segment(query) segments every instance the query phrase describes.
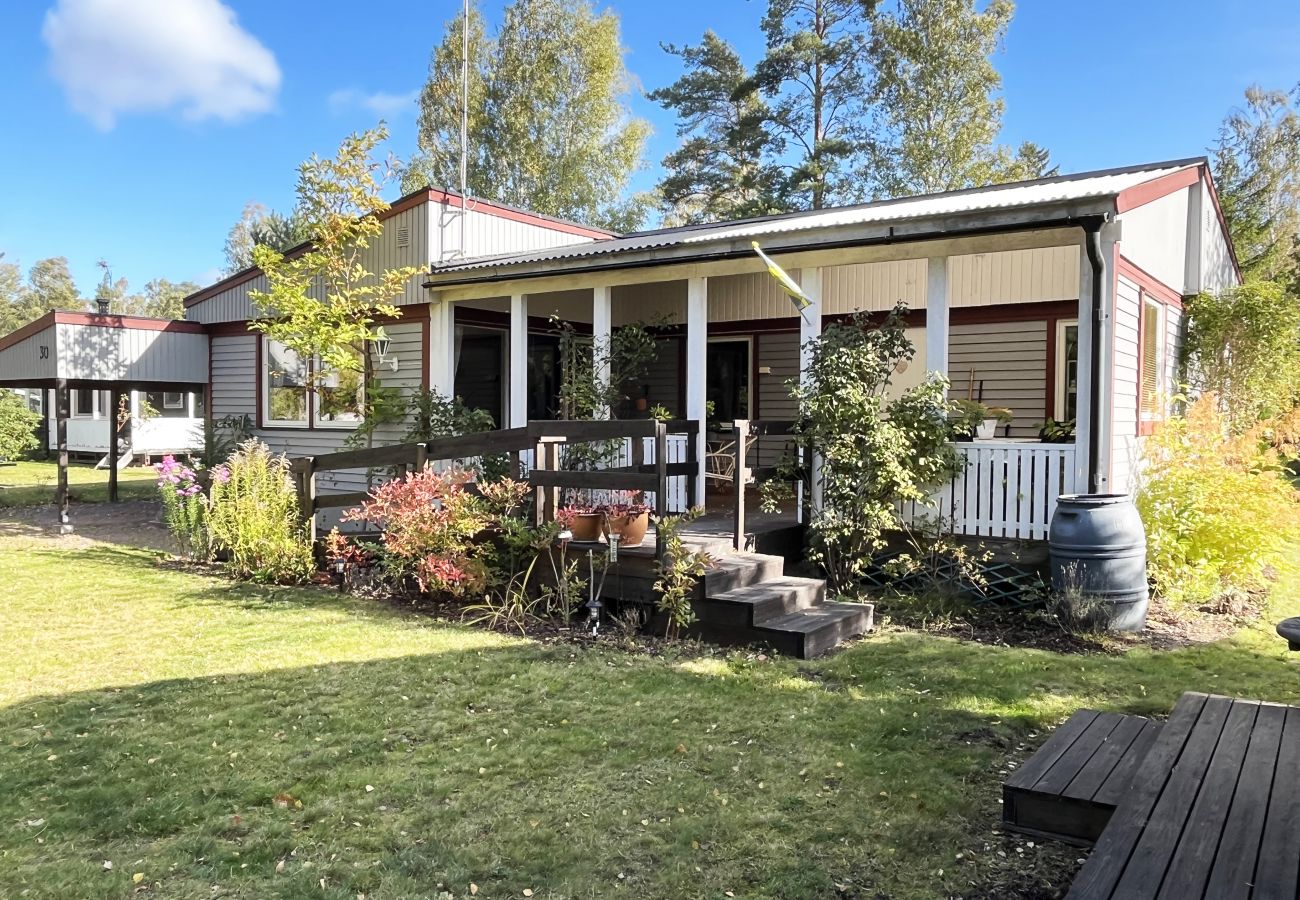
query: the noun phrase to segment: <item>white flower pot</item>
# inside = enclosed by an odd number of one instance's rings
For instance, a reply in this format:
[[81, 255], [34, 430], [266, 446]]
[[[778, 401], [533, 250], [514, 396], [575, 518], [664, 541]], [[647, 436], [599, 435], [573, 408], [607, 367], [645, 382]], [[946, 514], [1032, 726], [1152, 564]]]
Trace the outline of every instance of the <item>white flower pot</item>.
[[976, 429], [976, 435], [977, 439], [989, 440], [994, 439], [997, 435], [997, 430], [1000, 424], [998, 418], [986, 418]]

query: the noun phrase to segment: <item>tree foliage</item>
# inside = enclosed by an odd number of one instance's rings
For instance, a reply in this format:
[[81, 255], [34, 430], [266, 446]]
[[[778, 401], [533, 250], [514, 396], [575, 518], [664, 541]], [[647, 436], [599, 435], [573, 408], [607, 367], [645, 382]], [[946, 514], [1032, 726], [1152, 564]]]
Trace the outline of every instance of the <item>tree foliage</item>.
[[680, 58], [686, 70], [675, 83], [648, 93], [648, 97], [676, 114], [681, 146], [662, 160], [666, 174], [657, 187], [668, 224], [683, 224], [734, 219], [783, 211], [779, 201], [781, 172], [770, 158], [776, 140], [765, 128], [771, 110], [757, 91], [746, 89], [751, 74], [730, 44], [709, 30], [697, 47], [662, 45], [665, 51]]
[[231, 227], [225, 242], [225, 274], [230, 275], [254, 265], [253, 250], [259, 244], [284, 252], [310, 239], [310, 233], [304, 220], [294, 211], [286, 216], [255, 202], [249, 202], [245, 206], [238, 221]]
[[24, 397], [7, 389], [0, 389], [0, 459], [13, 460], [30, 450], [36, 449], [39, 445], [35, 432], [41, 421], [41, 416], [30, 409]]
[[875, 16], [873, 54], [876, 70], [872, 93], [876, 122], [869, 145], [869, 166], [863, 171], [878, 198], [947, 191], [1052, 174], [1045, 149], [1028, 142], [1015, 151], [997, 143], [1005, 103], [999, 95], [1002, 79], [990, 59], [1001, 45], [1015, 9], [1012, 0], [993, 0], [980, 11], [973, 0], [896, 0], [896, 7]]
[[[923, 383], [891, 399], [887, 391], [900, 363], [912, 359], [916, 351], [906, 335], [904, 306], [896, 307], [882, 326], [873, 327], [865, 314], [858, 313], [849, 323], [832, 323], [812, 345], [806, 380], [789, 382], [799, 413], [793, 442], [806, 458], [821, 458], [820, 467], [811, 472], [792, 458], [783, 463], [787, 476], [798, 475], [820, 500], [809, 522], [810, 558], [824, 569], [831, 587], [837, 594], [853, 594], [873, 555], [884, 546], [884, 531], [899, 527], [898, 503], [927, 500], [932, 489], [954, 475], [957, 463], [949, 443], [945, 378], [932, 372]], [[766, 489], [768, 504], [774, 499], [771, 486]]]
[[1245, 106], [1231, 110], [1223, 122], [1212, 154], [1212, 165], [1223, 214], [1243, 271], [1247, 277], [1296, 280], [1300, 269], [1300, 111], [1300, 83], [1290, 91], [1268, 91], [1254, 85], [1245, 92]]
[[448, 24], [442, 42], [432, 53], [428, 79], [422, 91], [417, 155], [403, 176], [403, 188], [410, 191], [426, 185], [459, 186], [460, 122], [463, 105], [469, 119], [467, 188], [472, 195], [624, 231], [633, 228], [645, 217], [644, 199], [621, 200], [632, 173], [640, 166], [649, 124], [632, 116], [624, 98], [633, 82], [625, 66], [617, 16], [609, 11], [597, 13], [587, 0], [515, 0], [506, 7], [503, 22], [494, 36], [487, 36], [477, 9], [469, 16], [470, 68], [468, 105], [462, 104], [460, 64], [464, 26], [459, 17]]
[[1188, 306], [1187, 334], [1183, 351], [1188, 382], [1195, 391], [1219, 396], [1227, 423], [1234, 432], [1241, 432], [1265, 418], [1289, 411], [1300, 397], [1300, 308], [1295, 299], [1276, 282], [1251, 281], [1215, 294], [1201, 293]]
[[869, 77], [869, 20], [878, 0], [770, 0], [761, 26], [766, 39], [766, 53], [756, 66], [747, 87], [770, 99], [769, 131], [783, 153], [785, 208], [819, 209], [861, 197], [853, 164], [860, 158], [867, 113], [866, 102]]
[[268, 291], [250, 291], [250, 298], [262, 317], [251, 325], [307, 359], [318, 358], [325, 369], [358, 371], [370, 360], [365, 345], [376, 336], [375, 319], [401, 315], [393, 301], [420, 270], [416, 267], [401, 267], [373, 273], [366, 268], [365, 253], [384, 230], [378, 216], [388, 208], [380, 193], [392, 172], [391, 161], [377, 161], [372, 156], [387, 136], [387, 128], [381, 127], [351, 135], [342, 142], [335, 158], [323, 159], [313, 155], [299, 167], [297, 214], [315, 237], [309, 248], [291, 257], [265, 244], [254, 247], [254, 261], [267, 277]]

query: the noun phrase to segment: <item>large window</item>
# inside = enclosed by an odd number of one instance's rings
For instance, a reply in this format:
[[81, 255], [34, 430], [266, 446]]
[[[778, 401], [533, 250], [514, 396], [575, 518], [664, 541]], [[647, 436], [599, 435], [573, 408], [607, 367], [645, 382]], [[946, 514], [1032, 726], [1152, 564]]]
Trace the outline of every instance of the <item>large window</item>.
[[1140, 326], [1140, 364], [1139, 407], [1141, 423], [1151, 423], [1163, 417], [1163, 396], [1167, 388], [1164, 377], [1165, 365], [1165, 318], [1163, 305], [1144, 295]]
[[1078, 404], [1078, 321], [1058, 321], [1056, 327], [1055, 393], [1054, 418], [1060, 421], [1069, 421], [1077, 418]]
[[308, 364], [294, 351], [269, 338], [264, 340], [264, 423], [270, 425], [308, 425]]

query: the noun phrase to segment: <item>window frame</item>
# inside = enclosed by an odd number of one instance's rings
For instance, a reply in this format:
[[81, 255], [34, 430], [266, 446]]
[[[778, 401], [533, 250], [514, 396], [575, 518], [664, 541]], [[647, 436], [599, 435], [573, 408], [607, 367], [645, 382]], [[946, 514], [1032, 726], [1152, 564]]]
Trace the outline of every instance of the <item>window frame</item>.
[[[321, 398], [315, 378], [311, 378], [312, 384], [308, 388], [309, 418], [313, 429], [343, 430], [356, 429], [365, 419], [360, 411], [354, 414], [355, 418], [335, 420], [323, 419], [321, 412]], [[317, 356], [309, 360], [309, 372], [314, 374], [318, 372], [324, 377], [326, 371]], [[365, 401], [365, 384], [364, 371], [362, 371], [358, 388], [358, 398], [363, 409]]]
[[[186, 409], [186, 396], [185, 392], [175, 391], [162, 391], [162, 409]], [[169, 397], [176, 397], [175, 403], [169, 401]]]
[[1077, 318], [1061, 318], [1055, 320], [1055, 336], [1053, 370], [1053, 400], [1053, 418], [1058, 421], [1069, 421], [1064, 416], [1068, 394], [1067, 383], [1067, 369], [1068, 361], [1066, 351], [1067, 343], [1066, 334], [1068, 327], [1074, 327], [1076, 331], [1075, 345], [1076, 349], [1076, 384], [1075, 389], [1077, 418], [1078, 394], [1078, 352], [1079, 340], [1078, 329], [1079, 323]]
[[[1137, 423], [1139, 436], [1152, 434], [1156, 424], [1163, 421], [1168, 416], [1168, 410], [1163, 408], [1148, 408], [1146, 400], [1149, 393], [1158, 400], [1167, 390], [1168, 347], [1167, 342], [1169, 306], [1144, 288], [1139, 293], [1138, 337], [1137, 346]], [[1148, 309], [1155, 310], [1155, 384], [1153, 390], [1148, 392], [1144, 381], [1147, 361], [1147, 339], [1148, 335], [1147, 314]]]
[[301, 386], [304, 393], [304, 416], [300, 419], [273, 419], [271, 415], [271, 393], [270, 344], [274, 341], [269, 336], [261, 334], [260, 359], [261, 408], [260, 410], [261, 426], [265, 428], [310, 429], [312, 421], [312, 392], [310, 388], [311, 362], [307, 361], [305, 367], [307, 382]]
[[[88, 388], [72, 388], [69, 393], [69, 418], [96, 420], [103, 417], [103, 403], [102, 392], [96, 389]], [[91, 409], [87, 411], [80, 411], [78, 399], [83, 391], [89, 393], [91, 400]]]

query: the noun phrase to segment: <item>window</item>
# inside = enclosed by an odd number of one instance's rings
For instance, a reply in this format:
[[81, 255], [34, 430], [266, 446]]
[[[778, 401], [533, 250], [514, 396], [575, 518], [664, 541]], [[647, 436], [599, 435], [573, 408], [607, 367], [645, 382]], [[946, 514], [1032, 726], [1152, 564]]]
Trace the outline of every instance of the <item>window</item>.
[[[361, 420], [361, 411], [364, 395], [364, 377], [362, 372], [357, 370], [322, 370], [315, 386], [315, 422], [319, 425], [335, 427], [340, 426], [353, 426]], [[362, 364], [358, 353], [358, 367]]]
[[296, 352], [267, 337], [264, 341], [264, 425], [306, 425], [308, 421], [308, 366]]
[[186, 394], [182, 392], [172, 392], [155, 391], [144, 393], [140, 399], [141, 405], [141, 413], [144, 414], [143, 404], [147, 404], [149, 409], [149, 415], [164, 418], [179, 418], [188, 416], [187, 399]]
[[1139, 403], [1140, 422], [1149, 423], [1163, 417], [1162, 397], [1166, 389], [1163, 378], [1165, 358], [1165, 327], [1164, 306], [1144, 295], [1140, 322]]
[[76, 389], [71, 392], [71, 415], [75, 418], [97, 418], [103, 415], [103, 409], [107, 405], [100, 395], [103, 393], [89, 389]]
[[1069, 421], [1077, 418], [1078, 402], [1078, 321], [1057, 321], [1056, 328], [1055, 393], [1054, 418], [1060, 421]]
[[165, 409], [183, 409], [185, 404], [184, 394], [180, 392], [163, 392], [162, 399], [162, 407]]

